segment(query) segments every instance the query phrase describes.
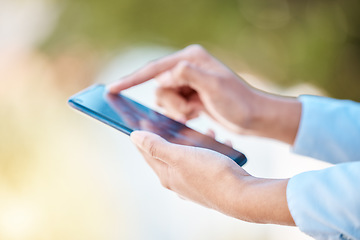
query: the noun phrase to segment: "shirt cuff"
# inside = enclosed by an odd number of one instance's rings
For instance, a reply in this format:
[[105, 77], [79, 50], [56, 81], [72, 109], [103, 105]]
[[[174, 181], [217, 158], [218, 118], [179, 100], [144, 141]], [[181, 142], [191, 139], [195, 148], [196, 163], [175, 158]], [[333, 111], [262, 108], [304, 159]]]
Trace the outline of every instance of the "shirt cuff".
[[360, 193], [358, 187], [360, 180], [360, 162], [340, 164], [326, 169], [301, 173], [293, 177], [289, 180], [286, 193], [289, 210], [296, 224], [301, 231], [319, 240], [346, 239], [360, 239]]
[[333, 163], [337, 163], [351, 161], [355, 161], [360, 159], [360, 139], [358, 133], [360, 130], [360, 121], [358, 120], [360, 116], [360, 104], [349, 100], [338, 100], [325, 97], [303, 95], [298, 98], [302, 105], [302, 113], [298, 131], [292, 151], [298, 154]]

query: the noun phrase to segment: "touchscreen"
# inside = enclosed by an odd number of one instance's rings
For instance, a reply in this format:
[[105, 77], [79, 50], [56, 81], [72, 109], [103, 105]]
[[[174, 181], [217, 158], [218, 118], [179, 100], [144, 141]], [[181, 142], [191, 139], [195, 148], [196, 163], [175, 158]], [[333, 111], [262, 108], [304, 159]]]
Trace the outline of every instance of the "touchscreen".
[[75, 108], [86, 108], [84, 112], [90, 115], [97, 115], [96, 118], [114, 127], [122, 129], [128, 134], [135, 130], [144, 130], [156, 133], [168, 141], [173, 143], [191, 146], [201, 147], [211, 149], [226, 155], [236, 161], [239, 165], [243, 165], [246, 161], [245, 156], [241, 153], [226, 145], [220, 143], [210, 137], [200, 133], [190, 128], [183, 124], [165, 116], [121, 94], [117, 95], [107, 93], [103, 85], [97, 85], [74, 96], [69, 101], [75, 103]]

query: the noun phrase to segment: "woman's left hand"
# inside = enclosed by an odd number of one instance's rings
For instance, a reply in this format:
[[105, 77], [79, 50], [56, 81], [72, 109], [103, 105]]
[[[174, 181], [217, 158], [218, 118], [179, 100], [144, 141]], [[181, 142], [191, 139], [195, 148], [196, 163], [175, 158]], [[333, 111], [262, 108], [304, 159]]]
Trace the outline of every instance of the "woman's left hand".
[[196, 147], [186, 146], [170, 143], [157, 135], [146, 131], [134, 131], [131, 135], [131, 139], [138, 148], [149, 165], [155, 172], [159, 178], [162, 185], [166, 188], [175, 192], [185, 199], [191, 200], [205, 206], [219, 211], [225, 214], [244, 220], [253, 222], [274, 223], [290, 225], [295, 225], [287, 207], [286, 194], [286, 188], [288, 180], [273, 180], [256, 178], [252, 176], [239, 166], [231, 159], [226, 156], [211, 150]]

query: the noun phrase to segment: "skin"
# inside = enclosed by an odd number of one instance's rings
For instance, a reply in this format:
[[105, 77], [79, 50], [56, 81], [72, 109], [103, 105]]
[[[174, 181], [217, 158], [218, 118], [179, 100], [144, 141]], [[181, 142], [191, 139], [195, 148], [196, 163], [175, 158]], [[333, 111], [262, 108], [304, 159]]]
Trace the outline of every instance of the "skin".
[[[274, 95], [260, 91], [250, 86], [240, 77], [211, 55], [199, 45], [192, 45], [180, 51], [168, 56], [150, 63], [132, 74], [109, 86], [109, 92], [116, 93], [155, 78], [160, 86], [157, 91], [157, 103], [164, 108], [169, 116], [183, 122], [196, 117], [202, 112], [208, 115], [228, 129], [239, 134], [254, 135], [275, 139], [292, 145], [295, 140], [301, 116], [301, 103], [295, 99]], [[295, 225], [287, 205], [286, 190], [288, 179], [265, 179], [252, 176], [226, 156], [207, 149], [186, 146], [170, 143], [153, 133], [142, 131], [136, 131], [131, 134], [131, 139], [159, 178], [164, 187], [177, 193], [182, 197], [239, 219], [251, 222], [280, 224], [285, 225]]]

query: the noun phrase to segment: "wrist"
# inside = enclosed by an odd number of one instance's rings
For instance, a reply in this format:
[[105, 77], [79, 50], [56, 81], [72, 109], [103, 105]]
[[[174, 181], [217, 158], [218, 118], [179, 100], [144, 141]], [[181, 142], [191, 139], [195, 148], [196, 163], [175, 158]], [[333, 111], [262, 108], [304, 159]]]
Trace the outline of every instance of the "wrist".
[[301, 117], [301, 103], [295, 98], [279, 96], [270, 94], [256, 90], [254, 90], [252, 100], [249, 109], [248, 125], [246, 129], [246, 134], [276, 139], [292, 145], [294, 143]]
[[286, 191], [288, 179], [266, 179], [249, 176], [244, 182], [242, 179], [242, 187], [239, 187], [235, 195], [233, 204], [233, 216], [241, 220], [258, 223], [266, 223], [286, 225], [295, 225], [292, 217], [288, 208], [286, 196]]

